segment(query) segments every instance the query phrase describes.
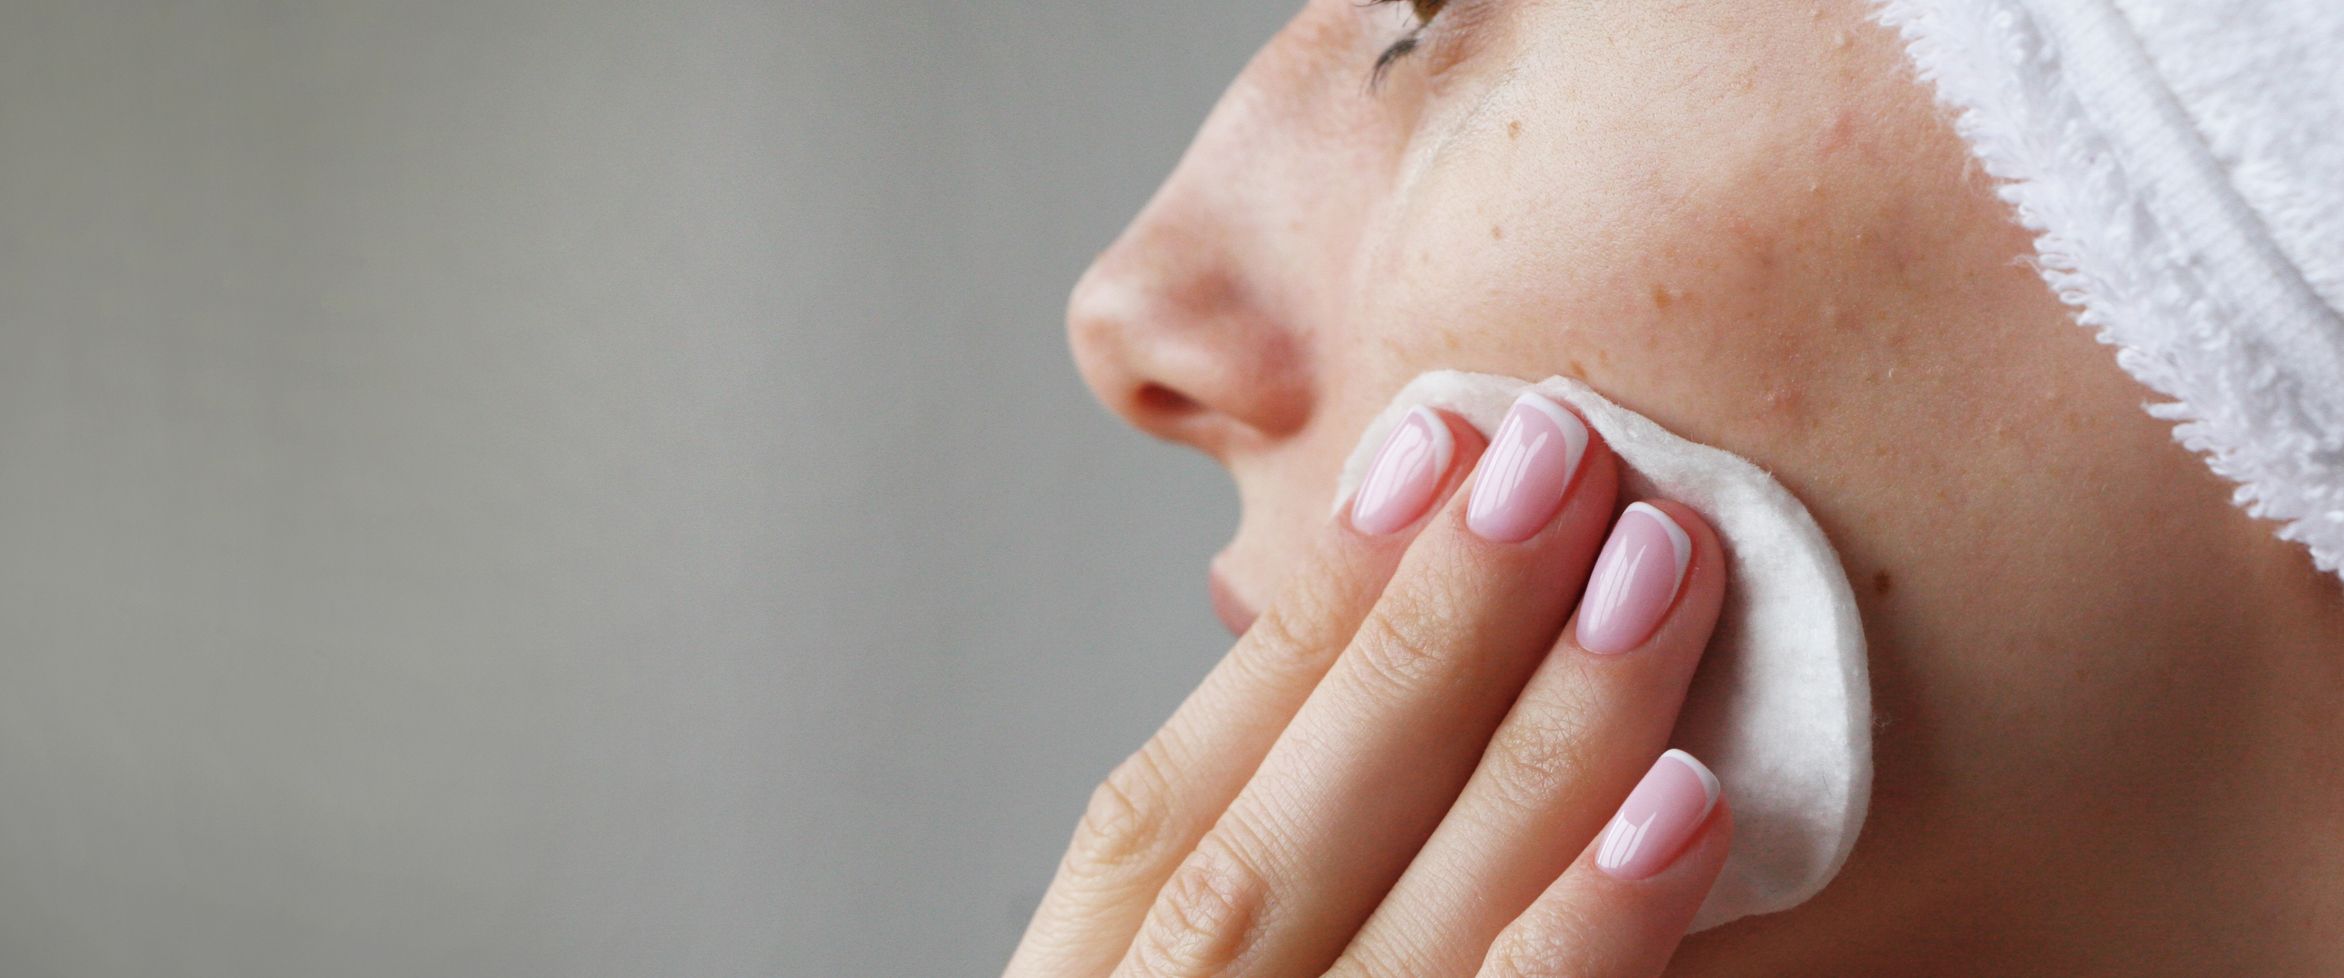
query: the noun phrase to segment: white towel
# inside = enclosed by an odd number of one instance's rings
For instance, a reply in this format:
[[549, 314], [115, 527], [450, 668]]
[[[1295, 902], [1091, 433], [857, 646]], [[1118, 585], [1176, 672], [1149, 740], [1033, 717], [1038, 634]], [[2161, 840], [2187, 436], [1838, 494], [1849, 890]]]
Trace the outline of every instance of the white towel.
[[2153, 415], [2176, 421], [2175, 436], [2239, 486], [2235, 498], [2249, 513], [2280, 522], [2279, 536], [2305, 545], [2321, 569], [2344, 574], [2344, 156], [2344, 0], [1879, 0], [1881, 21], [1901, 31], [1920, 74], [1956, 114], [1958, 129], [2036, 239], [2044, 276], [2136, 378], [2173, 401], [2149, 406]]

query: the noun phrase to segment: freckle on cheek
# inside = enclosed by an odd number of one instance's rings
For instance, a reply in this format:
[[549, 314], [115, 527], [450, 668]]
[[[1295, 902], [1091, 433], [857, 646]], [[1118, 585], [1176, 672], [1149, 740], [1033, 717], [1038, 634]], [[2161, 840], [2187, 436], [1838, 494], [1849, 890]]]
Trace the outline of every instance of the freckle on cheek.
[[1507, 125], [1507, 132], [1510, 139], [1518, 139], [1522, 131], [1522, 123], [1518, 120], [1510, 120]]

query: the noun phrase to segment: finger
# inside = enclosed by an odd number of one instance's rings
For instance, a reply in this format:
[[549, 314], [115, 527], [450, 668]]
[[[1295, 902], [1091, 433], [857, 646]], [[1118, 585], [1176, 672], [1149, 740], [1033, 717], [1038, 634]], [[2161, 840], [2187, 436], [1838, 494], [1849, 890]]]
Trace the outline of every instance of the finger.
[[1657, 761], [1616, 813], [1601, 837], [1494, 940], [1477, 973], [1484, 978], [1650, 978], [1661, 974], [1723, 867], [1730, 846], [1731, 818], [1714, 775], [1692, 756], [1671, 750]]
[[1095, 790], [1061, 865], [1008, 968], [1008, 976], [1106, 975], [1124, 954], [1159, 889], [1242, 788], [1287, 723], [1352, 636], [1434, 506], [1451, 494], [1480, 452], [1484, 440], [1470, 424], [1421, 408], [1395, 427], [1356, 494], [1316, 540], [1312, 551], [1244, 635], [1159, 731]]
[[1355, 940], [1336, 973], [1359, 977], [1469, 975], [1498, 931], [1556, 877], [1603, 824], [1603, 818], [1644, 772], [1644, 762], [1665, 747], [1697, 662], [1713, 631], [1725, 589], [1726, 560], [1712, 528], [1685, 506], [1664, 501], [1632, 504], [1618, 519], [1594, 570], [1574, 623], [1529, 681], [1493, 737], [1455, 805]]
[[1314, 975], [1330, 964], [1450, 805], [1490, 733], [1539, 658], [1553, 645], [1609, 520], [1616, 488], [1616, 461], [1574, 415], [1532, 394], [1508, 414], [1468, 484], [1425, 528], [1350, 643], [1268, 754], [1249, 784], [1167, 883], [1118, 972], [1131, 975]]

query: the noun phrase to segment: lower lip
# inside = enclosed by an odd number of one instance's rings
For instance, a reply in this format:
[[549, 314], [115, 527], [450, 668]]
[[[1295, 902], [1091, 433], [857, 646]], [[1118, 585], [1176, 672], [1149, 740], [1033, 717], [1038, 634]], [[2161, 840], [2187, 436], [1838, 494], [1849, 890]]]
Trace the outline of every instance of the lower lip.
[[1257, 613], [1241, 599], [1217, 570], [1208, 574], [1208, 593], [1214, 613], [1232, 636], [1242, 636], [1257, 617]]

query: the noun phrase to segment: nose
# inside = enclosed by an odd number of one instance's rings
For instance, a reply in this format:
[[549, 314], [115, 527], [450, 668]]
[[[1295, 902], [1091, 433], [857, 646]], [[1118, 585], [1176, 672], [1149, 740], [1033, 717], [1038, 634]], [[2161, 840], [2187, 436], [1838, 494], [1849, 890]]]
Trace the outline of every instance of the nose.
[[1190, 445], [1228, 463], [1232, 454], [1289, 436], [1306, 426], [1312, 404], [1310, 351], [1291, 311], [1281, 308], [1267, 282], [1247, 275], [1246, 245], [1236, 223], [1217, 220], [1212, 203], [1178, 191], [1176, 181], [1094, 263], [1071, 294], [1068, 315], [1069, 339], [1081, 373], [1098, 398], [1129, 423], [1153, 436]]

